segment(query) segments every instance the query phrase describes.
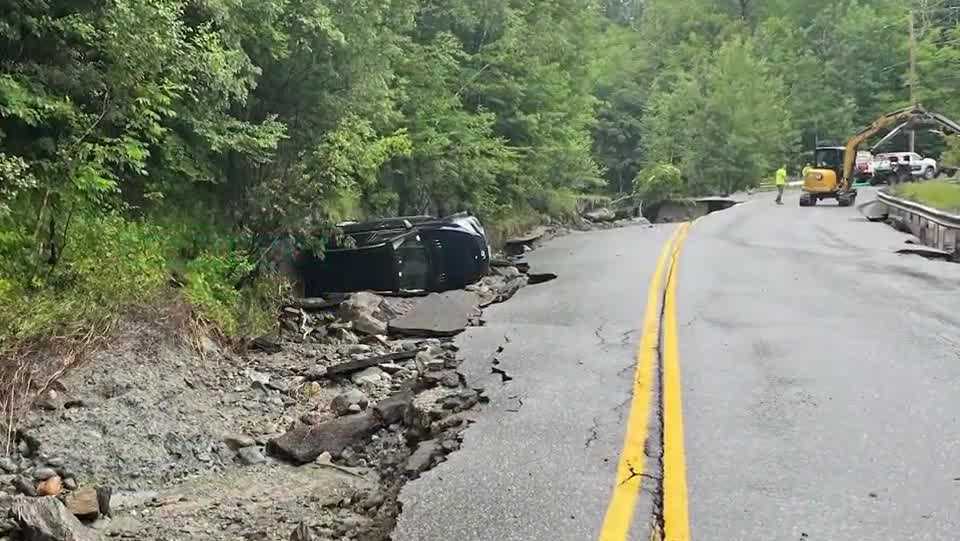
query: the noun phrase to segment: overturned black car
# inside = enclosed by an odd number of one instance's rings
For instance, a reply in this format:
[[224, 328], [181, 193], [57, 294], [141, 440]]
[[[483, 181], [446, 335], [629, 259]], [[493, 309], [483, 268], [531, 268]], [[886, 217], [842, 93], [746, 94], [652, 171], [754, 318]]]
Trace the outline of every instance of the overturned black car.
[[307, 297], [317, 297], [323, 294], [368, 290], [379, 291], [422, 291], [439, 292], [461, 288], [479, 280], [489, 272], [490, 252], [485, 232], [478, 219], [468, 214], [459, 214], [442, 219], [428, 216], [401, 217], [369, 222], [341, 224], [343, 235], [327, 244], [323, 258], [310, 253], [300, 253], [296, 262], [298, 272], [303, 281], [304, 292]]

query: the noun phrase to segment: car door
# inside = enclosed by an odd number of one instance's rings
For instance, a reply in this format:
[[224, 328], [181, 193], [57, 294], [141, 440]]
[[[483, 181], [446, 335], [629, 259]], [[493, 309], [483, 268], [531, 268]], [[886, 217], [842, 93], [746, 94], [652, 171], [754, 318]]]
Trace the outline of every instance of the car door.
[[922, 171], [923, 167], [922, 158], [918, 154], [914, 153], [905, 153], [904, 156], [904, 160], [909, 161], [911, 173], [915, 176], [919, 176], [924, 172]]

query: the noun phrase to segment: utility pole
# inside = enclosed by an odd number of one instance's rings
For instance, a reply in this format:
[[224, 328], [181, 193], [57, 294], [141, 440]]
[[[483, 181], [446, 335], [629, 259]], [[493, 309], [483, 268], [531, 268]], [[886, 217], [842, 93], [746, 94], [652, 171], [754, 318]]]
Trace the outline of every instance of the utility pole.
[[[910, 106], [917, 106], [915, 92], [915, 87], [917, 83], [916, 64], [915, 12], [912, 8], [909, 13], [909, 76], [910, 98]], [[916, 135], [915, 130], [911, 129], [908, 133], [909, 137], [909, 150], [911, 153], [915, 152]]]

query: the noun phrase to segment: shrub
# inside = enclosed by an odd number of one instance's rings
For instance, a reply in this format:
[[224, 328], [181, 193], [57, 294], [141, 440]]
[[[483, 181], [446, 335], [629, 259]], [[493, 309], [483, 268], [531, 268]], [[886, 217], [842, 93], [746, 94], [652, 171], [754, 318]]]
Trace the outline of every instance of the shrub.
[[[114, 214], [101, 217], [78, 216], [68, 228], [55, 263], [28, 265], [22, 257], [17, 264], [4, 265], [0, 271], [0, 340], [5, 348], [25, 339], [50, 336], [72, 336], [103, 323], [115, 316], [121, 307], [152, 300], [165, 283], [167, 242], [160, 228], [137, 221], [126, 220]], [[0, 245], [0, 252], [22, 252], [30, 243], [21, 235], [9, 234]]]
[[[183, 292], [198, 316], [230, 337], [265, 330], [275, 319], [275, 305], [282, 290], [279, 280], [265, 275], [239, 284], [254, 271], [255, 263], [245, 252], [233, 249], [225, 237], [199, 224], [167, 224], [161, 226], [112, 214], [99, 217], [82, 215], [71, 219], [54, 264], [48, 263], [46, 254], [38, 264], [32, 236], [14, 229], [0, 235], [0, 354], [7, 353], [25, 341], [77, 337], [108, 326], [116, 316], [128, 308], [153, 303], [169, 292], [168, 284], [171, 268], [182, 268], [186, 283]], [[198, 247], [189, 234], [191, 230], [204, 232], [206, 248]]]
[[549, 189], [538, 192], [535, 196], [530, 198], [530, 203], [533, 208], [540, 213], [551, 218], [563, 221], [567, 221], [575, 218], [578, 214], [578, 207], [579, 195], [571, 190], [557, 189]]
[[249, 286], [240, 286], [256, 269], [255, 262], [242, 251], [225, 251], [220, 253], [206, 253], [187, 263], [185, 292], [188, 299], [202, 317], [228, 337], [248, 336], [265, 332], [276, 323], [276, 308], [287, 287], [278, 276], [261, 274], [251, 281]]
[[675, 166], [668, 164], [654, 164], [645, 168], [638, 173], [634, 181], [635, 194], [649, 204], [655, 204], [679, 195], [683, 189], [683, 180], [680, 170]]

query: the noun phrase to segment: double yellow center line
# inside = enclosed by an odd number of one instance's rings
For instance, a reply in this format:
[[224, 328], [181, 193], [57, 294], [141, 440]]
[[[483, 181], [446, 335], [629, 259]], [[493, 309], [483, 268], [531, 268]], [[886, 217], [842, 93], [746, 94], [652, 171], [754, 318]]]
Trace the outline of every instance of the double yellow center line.
[[663, 539], [670, 541], [690, 541], [683, 427], [681, 386], [676, 311], [677, 272], [680, 253], [691, 224], [683, 224], [676, 229], [661, 251], [649, 286], [641, 339], [638, 350], [632, 397], [623, 450], [618, 464], [617, 477], [599, 537], [601, 541], [623, 541], [628, 538], [644, 474], [646, 445], [650, 423], [659, 421], [651, 418], [655, 383], [660, 365], [662, 411], [663, 457], [662, 487]]

